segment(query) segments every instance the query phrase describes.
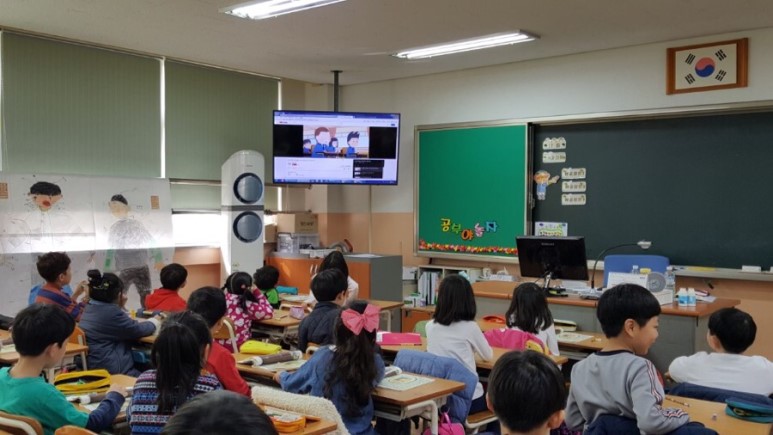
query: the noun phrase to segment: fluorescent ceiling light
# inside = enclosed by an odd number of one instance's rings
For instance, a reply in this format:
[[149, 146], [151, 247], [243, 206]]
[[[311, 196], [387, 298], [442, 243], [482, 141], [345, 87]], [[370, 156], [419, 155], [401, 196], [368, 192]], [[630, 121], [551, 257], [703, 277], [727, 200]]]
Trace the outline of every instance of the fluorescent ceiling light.
[[537, 39], [537, 36], [518, 31], [514, 32], [502, 33], [471, 39], [406, 50], [395, 54], [392, 56], [405, 59], [418, 59], [463, 52], [488, 48], [530, 41]]
[[261, 1], [244, 3], [221, 9], [221, 12], [245, 18], [256, 20], [264, 19], [332, 4], [344, 1], [346, 0], [263, 0]]

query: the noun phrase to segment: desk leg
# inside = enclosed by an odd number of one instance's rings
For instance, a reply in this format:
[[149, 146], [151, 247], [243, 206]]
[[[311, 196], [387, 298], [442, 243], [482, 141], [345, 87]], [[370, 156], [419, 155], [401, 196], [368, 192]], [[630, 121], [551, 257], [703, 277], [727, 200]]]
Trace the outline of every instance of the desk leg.
[[379, 313], [386, 316], [384, 316], [386, 323], [386, 330], [390, 332], [392, 332], [392, 320], [393, 314], [392, 310], [383, 310]]
[[[432, 435], [438, 435], [438, 404], [437, 399], [432, 399], [406, 406], [401, 408], [400, 415], [383, 411], [378, 409], [378, 403], [375, 404], [375, 415], [381, 417], [394, 421], [399, 421], [416, 415], [420, 415], [424, 418], [430, 420], [430, 428]], [[445, 397], [439, 400], [445, 401]]]

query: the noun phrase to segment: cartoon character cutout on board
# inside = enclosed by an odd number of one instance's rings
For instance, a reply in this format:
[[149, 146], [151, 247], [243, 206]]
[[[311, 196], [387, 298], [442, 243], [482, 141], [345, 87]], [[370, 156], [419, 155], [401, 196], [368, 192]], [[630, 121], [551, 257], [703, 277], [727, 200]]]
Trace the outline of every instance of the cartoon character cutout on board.
[[545, 200], [547, 187], [548, 185], [557, 183], [560, 177], [557, 175], [551, 178], [550, 173], [544, 170], [539, 170], [534, 174], [533, 178], [537, 186], [536, 188], [537, 198], [539, 200]]

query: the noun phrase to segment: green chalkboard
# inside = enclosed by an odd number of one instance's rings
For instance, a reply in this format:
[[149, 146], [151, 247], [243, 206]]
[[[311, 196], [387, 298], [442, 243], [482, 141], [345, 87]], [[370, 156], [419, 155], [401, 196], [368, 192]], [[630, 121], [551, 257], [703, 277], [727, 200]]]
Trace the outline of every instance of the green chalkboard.
[[[562, 168], [586, 168], [586, 205], [562, 205], [562, 181], [548, 186], [545, 200], [535, 202], [534, 221], [567, 222], [569, 235], [585, 236], [588, 258], [594, 258], [606, 247], [646, 239], [654, 242], [648, 253], [668, 256], [673, 264], [735, 268], [745, 265], [773, 266], [773, 182], [770, 177], [773, 160], [773, 112], [756, 112], [627, 121], [535, 126], [533, 162], [535, 170], [546, 170], [552, 175], [560, 175]], [[548, 138], [563, 138], [566, 142], [566, 163], [543, 163], [543, 142]], [[635, 249], [615, 253], [644, 253]]]
[[455, 125], [417, 127], [416, 136], [417, 177], [416, 184], [416, 255], [439, 257], [474, 257], [517, 259], [515, 237], [526, 233], [528, 217], [527, 199], [529, 154], [527, 125], [497, 125], [461, 124]]

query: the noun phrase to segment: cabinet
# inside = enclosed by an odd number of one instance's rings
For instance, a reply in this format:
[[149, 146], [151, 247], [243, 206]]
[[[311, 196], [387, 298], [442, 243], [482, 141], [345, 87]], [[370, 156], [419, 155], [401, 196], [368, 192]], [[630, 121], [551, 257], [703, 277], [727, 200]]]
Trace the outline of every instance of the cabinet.
[[401, 325], [401, 332], [413, 332], [416, 324], [420, 321], [427, 321], [431, 320], [434, 307], [403, 307], [401, 311], [402, 312]]
[[[345, 256], [350, 276], [359, 284], [359, 298], [392, 301], [402, 301], [402, 257], [398, 255], [350, 254]], [[280, 273], [279, 285], [297, 287], [300, 294], [309, 294], [311, 278], [316, 272], [322, 259], [318, 258], [309, 258], [305, 255], [273, 252], [268, 258], [268, 263], [278, 269]]]

